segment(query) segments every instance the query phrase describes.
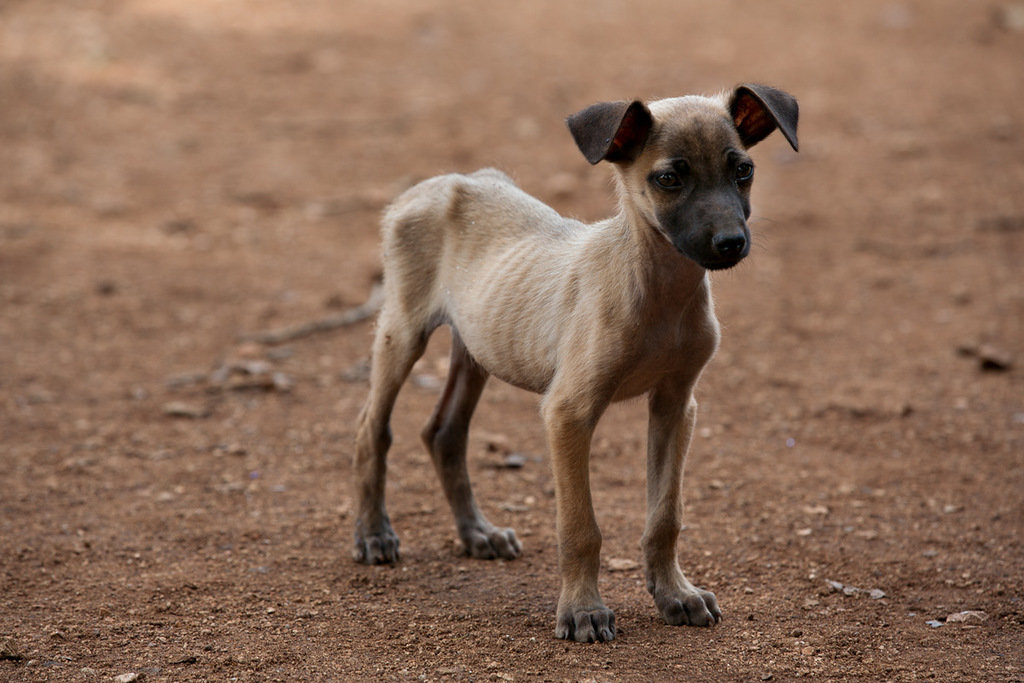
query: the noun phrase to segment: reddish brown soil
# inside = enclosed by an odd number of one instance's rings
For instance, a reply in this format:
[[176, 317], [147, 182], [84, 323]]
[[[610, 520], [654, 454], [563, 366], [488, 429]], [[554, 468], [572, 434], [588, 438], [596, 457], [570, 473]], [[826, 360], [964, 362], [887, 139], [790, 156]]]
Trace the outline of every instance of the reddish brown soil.
[[[132, 672], [151, 680], [791, 680], [1024, 680], [1024, 30], [1019, 3], [867, 0], [855, 3], [749, 2], [464, 3], [201, 0], [8, 0], [0, 4], [0, 680], [108, 680]], [[755, 251], [738, 269], [713, 276], [725, 342], [700, 386], [701, 416], [684, 486], [687, 501], [681, 560], [692, 580], [716, 592], [726, 617], [713, 629], [675, 628], [661, 623], [634, 562], [643, 520], [644, 402], [613, 407], [594, 439], [593, 479], [604, 542], [601, 588], [621, 630], [610, 644], [580, 645], [553, 639], [556, 592], [552, 488], [535, 396], [491, 382], [471, 438], [472, 474], [489, 517], [517, 529], [526, 551], [519, 561], [486, 563], [458, 556], [453, 524], [417, 435], [435, 399], [447, 352], [439, 335], [398, 404], [389, 498], [404, 557], [397, 567], [360, 567], [351, 562], [350, 456], [371, 322], [269, 348], [238, 342], [241, 333], [315, 320], [363, 301], [379, 268], [376, 217], [398, 188], [435, 173], [497, 165], [562, 212], [594, 220], [612, 211], [607, 169], [585, 164], [561, 121], [592, 101], [715, 91], [745, 80], [775, 83], [800, 98], [802, 152], [795, 156], [777, 135], [756, 148]], [[293, 385], [254, 389], [271, 374], [182, 377], [256, 359]], [[984, 369], [980, 356], [1008, 356], [1010, 369]], [[499, 468], [509, 451], [526, 455], [522, 469]], [[964, 610], [981, 610], [986, 619], [942, 623]], [[863, 590], [833, 591], [828, 580]]]

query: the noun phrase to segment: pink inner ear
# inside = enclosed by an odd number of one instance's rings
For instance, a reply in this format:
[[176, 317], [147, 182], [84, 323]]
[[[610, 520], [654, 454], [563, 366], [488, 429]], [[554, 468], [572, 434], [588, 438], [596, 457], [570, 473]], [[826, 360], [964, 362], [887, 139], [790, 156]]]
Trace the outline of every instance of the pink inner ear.
[[775, 124], [763, 107], [750, 96], [744, 95], [735, 103], [733, 116], [734, 122], [744, 143], [753, 143], [759, 141], [768, 134]]
[[605, 158], [609, 160], [620, 160], [632, 155], [631, 152], [638, 152], [643, 145], [648, 131], [644, 129], [646, 127], [638, 119], [637, 115], [634, 111], [628, 110], [606, 152]]

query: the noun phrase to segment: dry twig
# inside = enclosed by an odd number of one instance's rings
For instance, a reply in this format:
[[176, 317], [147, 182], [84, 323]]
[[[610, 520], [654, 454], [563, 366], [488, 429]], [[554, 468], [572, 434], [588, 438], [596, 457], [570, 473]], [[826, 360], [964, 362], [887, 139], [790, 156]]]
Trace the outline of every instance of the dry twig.
[[373, 316], [380, 308], [383, 301], [383, 284], [378, 282], [374, 284], [367, 300], [359, 305], [324, 318], [279, 329], [259, 332], [242, 335], [241, 340], [268, 345], [275, 345], [322, 332], [329, 331], [357, 323]]

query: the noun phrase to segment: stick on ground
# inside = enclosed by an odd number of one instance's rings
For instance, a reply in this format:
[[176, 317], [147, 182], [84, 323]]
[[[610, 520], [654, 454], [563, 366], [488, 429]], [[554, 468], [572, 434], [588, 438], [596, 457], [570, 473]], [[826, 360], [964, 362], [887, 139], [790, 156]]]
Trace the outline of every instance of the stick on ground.
[[383, 284], [378, 282], [373, 285], [367, 300], [359, 305], [324, 318], [279, 329], [246, 334], [241, 337], [242, 341], [254, 342], [269, 345], [279, 344], [315, 334], [336, 329], [360, 322], [373, 316], [380, 308], [383, 301]]

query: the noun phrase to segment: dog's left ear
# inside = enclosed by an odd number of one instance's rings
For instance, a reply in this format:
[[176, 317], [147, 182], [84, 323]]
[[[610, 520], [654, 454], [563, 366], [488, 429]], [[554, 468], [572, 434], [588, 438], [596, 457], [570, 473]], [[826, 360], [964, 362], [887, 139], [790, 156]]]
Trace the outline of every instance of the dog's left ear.
[[628, 101], [597, 103], [569, 117], [566, 122], [577, 145], [589, 163], [593, 165], [603, 160], [615, 163], [635, 160], [643, 150], [653, 125], [653, 117], [644, 103], [639, 101]]
[[748, 148], [761, 141], [777, 127], [795, 151], [798, 150], [797, 132], [798, 112], [798, 101], [786, 92], [767, 86], [755, 84], [745, 84], [736, 87], [729, 100], [729, 110], [744, 146]]

